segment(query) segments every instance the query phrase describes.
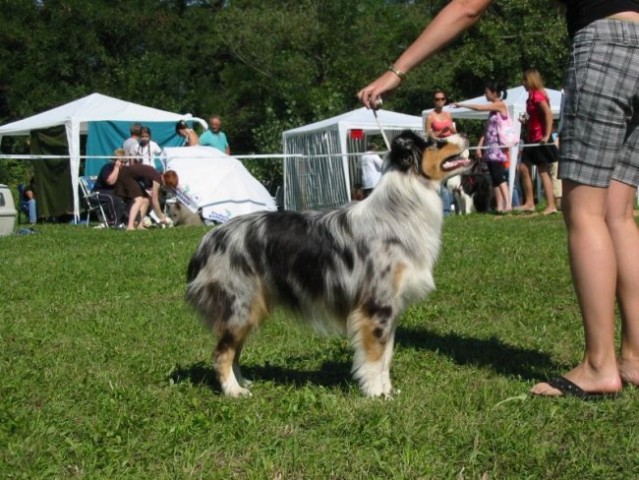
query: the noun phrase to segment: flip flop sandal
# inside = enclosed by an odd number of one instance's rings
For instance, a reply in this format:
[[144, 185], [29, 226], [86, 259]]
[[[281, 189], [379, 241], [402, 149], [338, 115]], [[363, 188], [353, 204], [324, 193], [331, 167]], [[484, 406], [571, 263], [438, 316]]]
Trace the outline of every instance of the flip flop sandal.
[[611, 392], [586, 392], [580, 387], [563, 376], [559, 376], [551, 379], [547, 383], [551, 386], [562, 392], [562, 396], [567, 397], [574, 397], [586, 401], [597, 401], [616, 398], [618, 394]]

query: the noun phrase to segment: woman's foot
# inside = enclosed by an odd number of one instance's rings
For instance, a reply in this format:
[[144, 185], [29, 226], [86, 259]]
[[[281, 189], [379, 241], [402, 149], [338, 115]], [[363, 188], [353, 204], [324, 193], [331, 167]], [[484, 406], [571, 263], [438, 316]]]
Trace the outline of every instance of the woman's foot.
[[623, 382], [635, 386], [639, 386], [639, 359], [618, 358], [618, 366], [619, 374]]
[[546, 209], [541, 213], [544, 215], [549, 215], [558, 213], [558, 211], [555, 207], [555, 209]]
[[[622, 381], [617, 370], [603, 371], [595, 371], [583, 364], [581, 364], [562, 377], [574, 384], [586, 394], [613, 394], [619, 392], [622, 388]], [[534, 395], [554, 397], [566, 395], [565, 391], [554, 386], [547, 382], [542, 382], [533, 386], [529, 392]]]
[[518, 212], [523, 212], [530, 213], [535, 212], [535, 208], [533, 204], [533, 206], [525, 205], [521, 205], [513, 209]]

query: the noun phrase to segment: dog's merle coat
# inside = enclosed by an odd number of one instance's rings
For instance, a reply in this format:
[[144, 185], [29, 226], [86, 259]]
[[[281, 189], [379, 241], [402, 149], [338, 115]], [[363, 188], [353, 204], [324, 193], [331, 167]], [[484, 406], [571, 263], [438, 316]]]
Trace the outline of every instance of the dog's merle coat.
[[243, 343], [251, 331], [278, 305], [286, 307], [307, 320], [320, 325], [332, 324], [347, 332], [355, 351], [353, 373], [365, 396], [391, 395], [390, 367], [396, 321], [407, 305], [423, 298], [434, 289], [433, 268], [439, 252], [442, 210], [438, 182], [469, 167], [469, 160], [456, 158], [467, 146], [467, 141], [456, 136], [445, 141], [433, 142], [407, 130], [394, 139], [386, 164], [386, 171], [373, 193], [364, 201], [328, 213], [262, 212], [239, 217], [207, 233], [188, 266], [188, 284], [186, 297], [216, 334], [218, 339], [214, 354], [214, 366], [224, 393], [233, 396], [248, 395], [239, 368], [239, 359]]

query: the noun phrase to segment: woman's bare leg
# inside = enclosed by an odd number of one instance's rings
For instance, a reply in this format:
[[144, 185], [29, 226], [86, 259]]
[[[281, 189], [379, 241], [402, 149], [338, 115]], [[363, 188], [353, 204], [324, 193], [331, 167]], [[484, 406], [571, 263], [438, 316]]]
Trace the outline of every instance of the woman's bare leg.
[[524, 198], [524, 203], [517, 208], [520, 210], [526, 210], [531, 211], [535, 209], [534, 196], [533, 192], [532, 177], [532, 165], [523, 162], [518, 165], [523, 190]]
[[538, 169], [542, 183], [543, 188], [546, 199], [546, 207], [543, 212], [544, 214], [548, 214], [557, 212], [557, 208], [554, 193], [552, 179], [550, 172], [550, 165], [543, 165], [545, 166], [538, 167]]
[[[568, 230], [569, 258], [573, 282], [581, 312], [585, 336], [585, 350], [582, 362], [564, 376], [587, 392], [615, 392], [621, 389], [621, 380], [617, 367], [615, 351], [615, 296], [618, 270], [614, 242], [607, 223], [607, 205], [608, 189], [587, 186], [568, 181], [563, 182], [564, 220]], [[539, 383], [532, 388], [531, 392], [538, 395], [561, 395], [560, 391], [545, 383]]]
[[503, 207], [504, 211], [511, 211], [512, 209], [511, 199], [509, 190], [508, 186], [508, 182], [504, 182], [499, 185], [499, 190], [503, 200]]
[[637, 189], [628, 185], [612, 180], [609, 190], [607, 213], [607, 220], [616, 255], [618, 268], [617, 281], [617, 297], [622, 320], [622, 329], [621, 350], [618, 362], [622, 380], [639, 386], [639, 231], [634, 215], [633, 208]]
[[138, 225], [138, 229], [142, 229], [146, 228], [144, 225], [144, 219], [146, 216], [149, 208], [150, 202], [148, 198], [144, 197], [139, 197], [141, 198], [140, 213], [139, 212], [140, 217], [140, 221]]
[[135, 222], [140, 210], [143, 203], [143, 197], [135, 197], [131, 203], [129, 214], [129, 218], [127, 228], [127, 230], [131, 230], [135, 229]]

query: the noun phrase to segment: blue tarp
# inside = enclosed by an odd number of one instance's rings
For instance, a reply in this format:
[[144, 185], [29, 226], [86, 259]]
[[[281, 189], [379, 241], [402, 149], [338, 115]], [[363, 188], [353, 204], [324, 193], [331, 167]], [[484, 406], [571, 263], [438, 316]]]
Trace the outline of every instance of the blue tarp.
[[[122, 147], [123, 143], [130, 135], [130, 128], [131, 122], [115, 121], [88, 122], [88, 134], [86, 148], [87, 157], [85, 164], [84, 175], [91, 176], [97, 176], [103, 165], [110, 160], [106, 158], [89, 158], [93, 156], [111, 156], [116, 149]], [[152, 140], [159, 144], [162, 148], [169, 146], [175, 147], [183, 145], [185, 141], [183, 137], [178, 136], [175, 132], [175, 122], [141, 122], [143, 126], [150, 127], [152, 135]], [[156, 167], [160, 168], [161, 164], [156, 160]]]

